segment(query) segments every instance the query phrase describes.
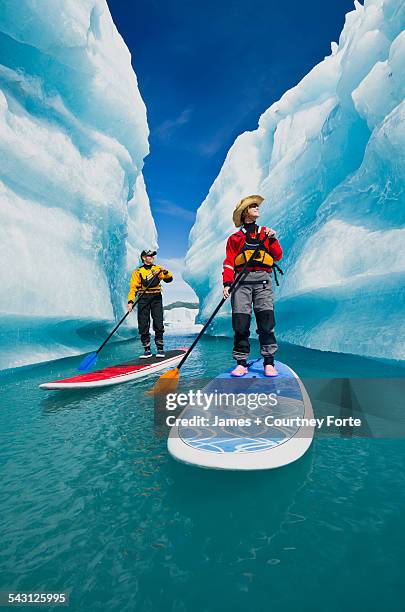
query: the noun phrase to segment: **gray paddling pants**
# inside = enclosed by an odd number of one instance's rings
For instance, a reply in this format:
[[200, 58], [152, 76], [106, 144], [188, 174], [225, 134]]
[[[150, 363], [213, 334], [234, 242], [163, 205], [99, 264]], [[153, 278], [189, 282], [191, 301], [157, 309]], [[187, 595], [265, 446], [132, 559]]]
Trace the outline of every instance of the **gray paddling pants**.
[[232, 321], [234, 336], [233, 358], [239, 361], [247, 360], [250, 350], [250, 345], [249, 341], [252, 306], [255, 316], [260, 345], [260, 351], [265, 363], [274, 364], [274, 355], [278, 348], [274, 332], [275, 323], [271, 274], [265, 271], [250, 271], [239, 285], [231, 293]]

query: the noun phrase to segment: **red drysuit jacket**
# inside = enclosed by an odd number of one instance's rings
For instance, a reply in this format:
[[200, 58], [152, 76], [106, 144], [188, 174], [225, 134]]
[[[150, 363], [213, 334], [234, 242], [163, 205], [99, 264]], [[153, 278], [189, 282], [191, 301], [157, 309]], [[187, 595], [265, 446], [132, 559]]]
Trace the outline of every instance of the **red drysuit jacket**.
[[[241, 252], [246, 240], [246, 235], [241, 229], [228, 238], [226, 249], [226, 256], [223, 265], [223, 280], [224, 286], [232, 284], [235, 272], [234, 267], [235, 257]], [[264, 248], [268, 251], [275, 261], [279, 261], [282, 257], [282, 249], [277, 239], [273, 237], [264, 239]], [[260, 240], [263, 240], [265, 233], [266, 227], [261, 227], [260, 234]], [[256, 267], [253, 265], [248, 267], [248, 270], [259, 270], [263, 268], [259, 267]]]

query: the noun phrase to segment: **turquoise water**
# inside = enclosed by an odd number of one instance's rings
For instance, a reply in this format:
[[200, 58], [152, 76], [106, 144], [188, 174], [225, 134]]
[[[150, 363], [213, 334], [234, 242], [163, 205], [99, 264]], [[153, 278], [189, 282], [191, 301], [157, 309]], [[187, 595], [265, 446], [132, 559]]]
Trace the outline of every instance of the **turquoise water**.
[[[75, 372], [79, 357], [3, 374], [0, 425], [2, 437], [1, 568], [0, 590], [70, 591], [70, 610], [204, 611], [229, 610], [360, 610], [403, 609], [403, 572], [405, 533], [403, 528], [405, 444], [403, 440], [349, 439], [318, 438], [303, 459], [282, 469], [260, 473], [233, 473], [202, 470], [177, 463], [167, 455], [165, 440], [155, 436], [153, 425], [153, 400], [142, 393], [150, 386], [150, 379], [99, 391], [45, 392], [38, 389], [38, 383]], [[372, 376], [377, 372], [386, 378], [404, 376], [404, 369], [392, 364], [282, 345], [278, 356], [303, 376]], [[229, 364], [230, 340], [222, 338], [205, 338], [183, 368], [182, 377], [213, 376]], [[132, 359], [139, 349], [138, 342], [109, 346], [99, 365]], [[170, 337], [170, 347], [187, 345], [191, 339]]]

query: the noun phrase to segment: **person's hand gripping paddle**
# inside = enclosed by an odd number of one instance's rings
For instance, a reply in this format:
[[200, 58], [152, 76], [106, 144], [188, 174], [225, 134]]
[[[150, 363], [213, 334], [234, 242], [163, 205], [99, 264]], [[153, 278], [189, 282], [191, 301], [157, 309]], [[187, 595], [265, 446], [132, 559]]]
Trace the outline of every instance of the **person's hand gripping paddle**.
[[117, 330], [127, 317], [133, 309], [133, 307], [137, 304], [139, 300], [145, 293], [152, 283], [156, 276], [160, 273], [160, 268], [159, 270], [151, 273], [151, 277], [149, 281], [143, 290], [138, 293], [138, 296], [134, 303], [131, 311], [127, 311], [126, 313], [108, 336], [101, 345], [96, 351], [86, 355], [78, 367], [79, 371], [84, 371], [95, 365], [99, 354], [108, 341]]
[[[199, 333], [194, 340], [190, 347], [181, 360], [176, 368], [169, 370], [159, 377], [152, 389], [146, 392], [146, 395], [150, 395], [165, 394], [176, 390], [179, 380], [181, 368], [196, 345], [226, 300], [227, 298], [223, 297]], [[268, 237], [267, 233], [261, 242], [260, 240], [251, 256], [246, 262], [240, 273], [238, 274], [229, 288], [229, 293], [231, 293], [236, 287], [246, 276], [248, 272], [247, 268], [250, 262], [253, 261], [265, 241]]]

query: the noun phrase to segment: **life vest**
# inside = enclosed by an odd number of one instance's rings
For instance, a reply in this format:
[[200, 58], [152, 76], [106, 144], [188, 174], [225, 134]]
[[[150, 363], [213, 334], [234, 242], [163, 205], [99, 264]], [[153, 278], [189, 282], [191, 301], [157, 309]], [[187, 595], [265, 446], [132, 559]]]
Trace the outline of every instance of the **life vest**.
[[[262, 228], [259, 226], [255, 235], [253, 238], [242, 226], [241, 231], [247, 236], [244, 244], [237, 256], [235, 257], [234, 266], [236, 272], [240, 272], [244, 267], [247, 261], [251, 259], [260, 241], [260, 236]], [[273, 271], [276, 285], [279, 286], [277, 272], [283, 275], [284, 274], [282, 270], [276, 263], [263, 244], [263, 246], [252, 260], [250, 265], [248, 265], [247, 270], [264, 270], [270, 273]]]
[[[244, 266], [246, 262], [250, 260], [260, 241], [260, 235], [262, 228], [258, 227], [255, 238], [248, 234], [244, 227], [240, 230], [246, 234], [246, 240], [241, 250], [235, 258], [234, 265], [236, 271], [240, 271]], [[252, 268], [257, 269], [261, 269], [270, 271], [274, 265], [274, 261], [273, 258], [264, 246], [256, 253], [254, 258], [251, 262]]]
[[153, 265], [149, 268], [146, 268], [142, 265], [138, 270], [141, 283], [141, 287], [139, 290], [143, 291], [150, 281], [154, 272], [156, 275], [149, 286], [145, 293], [160, 293], [161, 289], [160, 284], [161, 280], [156, 272], [160, 270], [160, 266]]

